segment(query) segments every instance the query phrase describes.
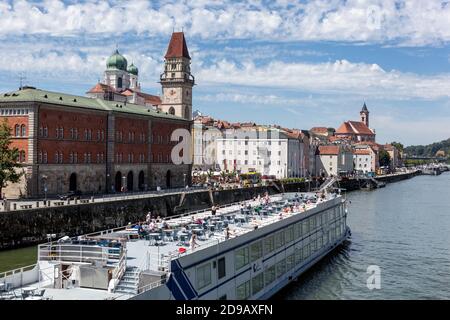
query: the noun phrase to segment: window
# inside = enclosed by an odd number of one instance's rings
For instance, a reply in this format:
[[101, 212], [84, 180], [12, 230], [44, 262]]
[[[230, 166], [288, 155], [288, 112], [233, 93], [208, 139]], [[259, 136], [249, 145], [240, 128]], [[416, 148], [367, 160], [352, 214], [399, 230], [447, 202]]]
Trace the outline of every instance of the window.
[[290, 255], [286, 258], [286, 270], [291, 270], [295, 265], [295, 253], [294, 253]]
[[254, 295], [263, 289], [264, 285], [264, 273], [262, 272], [252, 278], [252, 295]]
[[282, 260], [276, 264], [276, 276], [277, 278], [283, 275], [286, 271], [286, 262], [284, 258], [283, 260]]
[[284, 244], [284, 232], [282, 231], [277, 233], [276, 233], [274, 237], [275, 239], [275, 249], [277, 249], [283, 246]]
[[76, 151], [74, 154], [74, 163], [78, 163], [78, 159]]
[[272, 283], [275, 279], [276, 278], [275, 265], [269, 266], [271, 267], [266, 268], [264, 278], [265, 276], [265, 284], [266, 286]]
[[70, 152], [69, 157], [69, 163], [72, 163], [70, 164], [74, 163], [74, 156], [73, 152]]
[[285, 230], [285, 242], [288, 243], [292, 241], [293, 241], [294, 237], [294, 231], [293, 227], [290, 227]]
[[44, 127], [43, 132], [44, 130], [44, 137], [48, 137], [48, 127]]
[[43, 155], [43, 163], [47, 163], [48, 162], [47, 153], [48, 152], [44, 152]]
[[211, 284], [211, 265], [212, 264], [208, 263], [204, 265], [197, 268], [197, 273], [196, 277], [197, 281], [197, 289], [201, 289]]
[[175, 78], [175, 73], [171, 73], [171, 77], [174, 78]]
[[253, 262], [259, 259], [263, 256], [263, 248], [262, 241], [258, 241], [250, 245], [250, 258], [251, 262]]
[[242, 285], [237, 286], [236, 291], [236, 299], [240, 300], [244, 300], [249, 298], [250, 296], [250, 281], [247, 281], [241, 284]]
[[237, 249], [235, 252], [235, 270], [239, 270], [240, 269], [249, 263], [249, 251], [248, 247], [243, 247], [245, 248]]
[[223, 257], [218, 260], [218, 279], [220, 279], [226, 276], [226, 270], [225, 257]]
[[122, 78], [120, 77], [118, 77], [117, 82], [117, 86], [118, 88], [122, 88]]
[[266, 255], [274, 250], [274, 236], [268, 236], [268, 237], [264, 239], [264, 254]]
[[21, 127], [21, 136], [25, 137], [26, 135], [26, 126], [22, 124]]
[[178, 66], [174, 63], [172, 63], [171, 68], [172, 70], [176, 70], [176, 66]]
[[20, 136], [20, 127], [17, 123], [15, 126], [15, 135], [16, 137]]

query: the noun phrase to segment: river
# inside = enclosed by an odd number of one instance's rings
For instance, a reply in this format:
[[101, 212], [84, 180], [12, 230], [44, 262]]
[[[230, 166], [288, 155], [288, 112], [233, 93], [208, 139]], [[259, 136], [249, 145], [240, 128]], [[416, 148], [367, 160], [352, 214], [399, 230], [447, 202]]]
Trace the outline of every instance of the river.
[[[450, 298], [450, 173], [444, 173], [439, 176], [419, 176], [411, 179], [389, 184], [385, 188], [372, 191], [360, 191], [350, 192], [347, 196], [351, 203], [349, 207], [348, 224], [352, 231], [352, 236], [344, 245], [317, 264], [292, 284], [276, 295], [273, 299], [446, 299]], [[36, 259], [36, 247], [0, 252], [0, 269], [5, 270], [34, 263]], [[373, 264], [380, 268], [380, 289], [367, 289], [367, 268]]]
[[[349, 207], [348, 224], [352, 231], [352, 236], [342, 247], [325, 258], [303, 275], [295, 282], [276, 295], [273, 299], [411, 299], [450, 299], [450, 173], [446, 172], [439, 176], [419, 176], [411, 179], [389, 184], [385, 188], [372, 191], [361, 191], [351, 192], [347, 196], [351, 203]], [[378, 266], [380, 271], [380, 289], [368, 289], [367, 280], [371, 274], [367, 274], [367, 268], [373, 265]]]

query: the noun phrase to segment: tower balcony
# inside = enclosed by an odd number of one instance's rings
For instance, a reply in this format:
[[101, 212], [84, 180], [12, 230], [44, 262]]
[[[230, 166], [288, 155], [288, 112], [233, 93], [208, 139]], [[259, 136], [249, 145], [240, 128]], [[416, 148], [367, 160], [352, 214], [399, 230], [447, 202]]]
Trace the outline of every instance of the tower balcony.
[[184, 78], [182, 77], [169, 77], [167, 73], [166, 74], [165, 72], [160, 74], [160, 83], [188, 83], [192, 85], [196, 84], [195, 83], [195, 79], [194, 76], [190, 74], [188, 75], [186, 74]]

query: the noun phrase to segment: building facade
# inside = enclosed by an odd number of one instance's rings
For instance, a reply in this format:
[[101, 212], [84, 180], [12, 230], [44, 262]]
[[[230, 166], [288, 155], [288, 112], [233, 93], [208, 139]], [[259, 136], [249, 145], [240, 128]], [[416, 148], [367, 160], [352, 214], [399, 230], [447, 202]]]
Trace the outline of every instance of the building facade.
[[[8, 185], [3, 191], [8, 198], [27, 197], [39, 197], [58, 194], [78, 190], [85, 194], [145, 190], [160, 188], [182, 187], [190, 182], [192, 163], [174, 164], [172, 157], [172, 150], [180, 141], [179, 137], [171, 137], [176, 129], [183, 129], [190, 133], [192, 122], [189, 115], [179, 116], [162, 111], [156, 101], [150, 103], [132, 104], [124, 92], [128, 90], [141, 90], [137, 80], [137, 69], [128, 67], [116, 52], [114, 59], [108, 59], [105, 75], [105, 83], [96, 85], [98, 91], [97, 95], [92, 93], [85, 97], [41, 90], [31, 87], [24, 87], [19, 90], [0, 95], [0, 121], [7, 121], [12, 133], [12, 147], [19, 148], [20, 171], [24, 173], [21, 179], [18, 183]], [[180, 89], [185, 86], [181, 82]]]
[[316, 162], [317, 160], [316, 169], [316, 175], [321, 176], [336, 176], [353, 172], [353, 154], [351, 150], [348, 146], [332, 145], [322, 145], [317, 148]]

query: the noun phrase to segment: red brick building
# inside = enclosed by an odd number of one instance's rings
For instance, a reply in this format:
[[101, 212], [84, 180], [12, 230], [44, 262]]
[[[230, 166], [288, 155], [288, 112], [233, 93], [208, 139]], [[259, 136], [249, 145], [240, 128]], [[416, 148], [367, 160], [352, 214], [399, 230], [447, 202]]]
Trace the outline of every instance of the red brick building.
[[[178, 142], [170, 140], [174, 129], [184, 129], [190, 132], [192, 123], [190, 115], [184, 114], [191, 100], [187, 103], [183, 100], [173, 102], [176, 113], [154, 105], [162, 100], [155, 99], [145, 104], [134, 104], [126, 101], [115, 101], [103, 96], [85, 97], [41, 90], [31, 87], [25, 87], [20, 90], [0, 95], [0, 121], [7, 120], [13, 134], [12, 145], [20, 150], [19, 161], [23, 164], [19, 169], [25, 173], [19, 183], [9, 185], [3, 189], [6, 197], [39, 197], [77, 190], [87, 194], [155, 189], [159, 186], [163, 188], [180, 187], [190, 182], [191, 164], [174, 165], [171, 158], [172, 149]], [[185, 88], [192, 88], [193, 80], [186, 76], [187, 83], [182, 79], [168, 77], [162, 85], [164, 90], [168, 87], [184, 92]], [[185, 46], [184, 36], [172, 37], [168, 52], [177, 38]], [[184, 65], [191, 63], [182, 51]], [[122, 71], [109, 68], [110, 73]]]

